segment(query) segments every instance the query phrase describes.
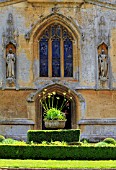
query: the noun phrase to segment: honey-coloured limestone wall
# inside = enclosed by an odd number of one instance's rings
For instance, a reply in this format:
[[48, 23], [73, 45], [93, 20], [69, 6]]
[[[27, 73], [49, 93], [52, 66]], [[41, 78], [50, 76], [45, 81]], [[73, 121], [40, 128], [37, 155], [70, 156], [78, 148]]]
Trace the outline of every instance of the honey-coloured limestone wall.
[[[115, 102], [116, 92], [114, 91], [110, 92], [106, 90], [105, 91], [83, 90], [77, 90], [78, 95], [76, 100], [76, 104], [77, 106], [75, 112], [76, 123], [75, 128], [80, 128], [81, 130], [81, 138], [87, 138], [92, 140], [90, 141], [97, 141], [109, 136], [112, 137], [116, 138], [115, 129], [115, 125], [116, 121], [115, 116]], [[42, 121], [42, 118], [40, 110], [36, 111], [36, 106], [38, 104], [26, 100], [29, 99], [29, 95], [32, 93], [36, 93], [36, 91], [28, 90], [14, 91], [16, 90], [7, 90], [5, 94], [3, 90], [2, 92], [4, 93], [0, 93], [1, 102], [3, 107], [0, 107], [0, 126], [1, 128], [0, 133], [6, 136], [7, 137], [13, 137], [17, 139], [26, 139], [26, 133], [28, 129], [39, 129], [43, 128], [40, 125]], [[79, 95], [80, 95], [80, 93], [84, 100], [85, 99], [84, 101], [80, 100]], [[82, 103], [83, 102], [84, 102], [85, 106], [86, 107], [81, 107]], [[18, 135], [18, 128], [20, 129]], [[73, 114], [74, 110], [72, 110]], [[72, 124], [74, 124], [73, 121]]]
[[[51, 91], [58, 85], [58, 89], [59, 93], [65, 91], [69, 88], [74, 98], [73, 103], [73, 108], [76, 112], [73, 115], [72, 128], [81, 128], [81, 138], [87, 138], [93, 141], [98, 141], [106, 137], [112, 137], [116, 138], [116, 62], [116, 11], [115, 0], [110, 1], [106, 0], [96, 0], [92, 1], [88, 0], [74, 0], [76, 1], [69, 0], [65, 1], [53, 0], [8, 0], [2, 0], [0, 3], [0, 133], [7, 137], [11, 137], [19, 139], [26, 139], [26, 133], [28, 129], [41, 129], [42, 115], [40, 106], [33, 99], [33, 95], [39, 95], [38, 91], [46, 87]], [[40, 68], [40, 63], [38, 48], [38, 40], [43, 31], [51, 24], [55, 23], [55, 22], [60, 24], [69, 31], [73, 38], [73, 77], [69, 78], [45, 77], [43, 78], [39, 76]], [[12, 83], [8, 82], [6, 78], [6, 49], [4, 35], [7, 35], [7, 41], [8, 39], [8, 17], [10, 13], [13, 17], [14, 34], [16, 42], [16, 80]], [[108, 77], [104, 80], [100, 80], [99, 76], [98, 47], [104, 43], [107, 50], [108, 64]], [[50, 71], [52, 72], [52, 67], [49, 67]]]
[[[36, 38], [46, 22], [47, 25], [49, 25], [50, 17], [55, 23], [55, 19], [65, 25], [69, 26], [69, 30], [73, 33], [75, 32], [75, 37], [78, 40], [76, 45], [74, 51], [78, 50], [77, 51], [74, 56], [75, 63], [74, 64], [74, 80], [70, 80], [66, 79], [67, 83], [74, 88], [83, 88], [87, 89], [90, 88], [94, 89], [99, 88], [103, 88], [99, 85], [98, 76], [98, 56], [97, 49], [99, 34], [99, 28], [100, 18], [102, 15], [105, 19], [105, 24], [106, 24], [104, 28], [106, 33], [106, 38], [109, 42], [108, 49], [108, 53], [110, 61], [109, 66], [110, 64], [109, 77], [106, 87], [108, 89], [110, 88], [115, 89], [115, 81], [116, 77], [115, 70], [115, 55], [116, 51], [115, 44], [115, 17], [116, 13], [113, 7], [107, 7], [107, 2], [102, 6], [95, 4], [84, 3], [80, 1], [77, 1], [69, 3], [61, 2], [53, 1], [50, 3], [43, 3], [40, 1], [38, 1], [34, 4], [25, 0], [25, 1], [17, 3], [17, 2], [9, 5], [6, 3], [1, 3], [0, 12], [0, 24], [1, 22], [0, 35], [1, 39], [0, 44], [0, 61], [2, 72], [0, 72], [0, 77], [1, 87], [4, 86], [3, 74], [5, 74], [2, 64], [3, 63], [4, 51], [2, 42], [2, 38], [3, 30], [6, 31], [7, 25], [7, 19], [10, 12], [13, 16], [14, 25], [15, 29], [19, 32], [18, 40], [17, 53], [17, 83], [19, 88], [25, 87], [30, 88], [40, 88], [41, 86], [51, 82], [51, 79], [39, 79], [39, 63], [38, 52], [33, 48]], [[28, 41], [25, 37], [29, 32], [29, 38]], [[65, 83], [65, 79], [60, 81], [63, 85]], [[54, 5], [55, 2], [58, 5]], [[56, 6], [57, 10], [54, 8]]]

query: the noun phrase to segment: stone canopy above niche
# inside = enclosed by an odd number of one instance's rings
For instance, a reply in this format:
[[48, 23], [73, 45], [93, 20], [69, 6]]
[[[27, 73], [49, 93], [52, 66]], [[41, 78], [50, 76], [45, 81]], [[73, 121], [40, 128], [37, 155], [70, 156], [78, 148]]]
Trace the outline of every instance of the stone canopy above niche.
[[33, 3], [83, 3], [85, 1], [83, 0], [27, 0], [28, 2]]

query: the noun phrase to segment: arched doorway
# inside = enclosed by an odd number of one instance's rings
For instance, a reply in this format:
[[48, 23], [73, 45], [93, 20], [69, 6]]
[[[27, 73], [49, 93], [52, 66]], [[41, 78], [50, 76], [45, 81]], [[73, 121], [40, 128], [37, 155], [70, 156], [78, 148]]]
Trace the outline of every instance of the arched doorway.
[[[70, 129], [72, 128], [71, 123], [71, 114], [72, 110], [71, 109], [72, 103], [71, 98], [68, 98], [64, 95], [59, 95], [57, 92], [55, 95], [49, 96], [49, 95], [48, 93], [48, 97], [43, 100], [44, 104], [46, 104], [49, 109], [52, 108], [56, 108], [60, 110], [64, 113], [67, 120], [65, 125], [64, 129]], [[44, 123], [44, 114], [46, 113], [45, 110], [44, 106], [40, 106], [42, 107], [42, 129], [44, 130], [46, 129]]]
[[[43, 124], [43, 111], [42, 106], [40, 100], [42, 100], [43, 96], [43, 92], [45, 91], [45, 97], [47, 97], [49, 93], [56, 92], [57, 96], [61, 98], [61, 102], [62, 102], [64, 95], [63, 93], [65, 93], [65, 97], [68, 101], [71, 97], [71, 101], [70, 101], [68, 110], [67, 112], [70, 114], [67, 114], [67, 119], [68, 119], [67, 123], [66, 128], [77, 129], [78, 127], [78, 121], [84, 117], [86, 109], [85, 99], [83, 98], [82, 94], [81, 94], [76, 91], [65, 85], [62, 85], [58, 83], [52, 83], [52, 84], [44, 86], [45, 87], [38, 90], [37, 91], [30, 94], [27, 98], [27, 106], [28, 118], [32, 120], [33, 120], [34, 124], [34, 129], [44, 129]], [[66, 111], [66, 107], [65, 106], [63, 111]], [[59, 104], [60, 106], [60, 103]]]
[[[65, 107], [61, 110], [64, 112], [66, 112], [67, 121], [65, 129], [73, 129], [77, 128], [77, 118], [79, 114], [78, 113], [78, 108], [80, 107], [78, 98], [75, 94], [75, 92], [67, 87], [59, 84], [51, 84], [53, 85], [45, 86], [47, 87], [40, 90], [40, 91], [35, 94], [35, 99], [34, 97], [35, 105], [35, 120], [36, 124], [35, 129], [44, 129], [43, 120], [43, 115], [44, 111], [41, 104], [41, 100], [43, 99], [43, 94], [44, 92], [44, 97], [46, 97], [46, 100], [49, 94], [54, 92], [56, 93], [54, 97], [59, 97], [60, 99], [60, 100], [58, 104], [59, 107], [64, 99], [64, 95], [65, 93], [65, 98], [68, 102], [69, 101]], [[58, 100], [55, 100], [55, 104], [57, 101]]]

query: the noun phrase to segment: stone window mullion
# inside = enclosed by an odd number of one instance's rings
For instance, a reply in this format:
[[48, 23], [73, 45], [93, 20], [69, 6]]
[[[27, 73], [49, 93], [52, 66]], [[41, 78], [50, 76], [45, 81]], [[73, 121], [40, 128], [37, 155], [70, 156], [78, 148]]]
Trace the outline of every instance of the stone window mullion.
[[61, 50], [60, 57], [61, 71], [61, 76], [63, 79], [64, 75], [64, 42], [62, 38], [61, 39]]
[[52, 41], [50, 37], [48, 44], [48, 50], [49, 48], [48, 53], [48, 73], [49, 77], [52, 77]]

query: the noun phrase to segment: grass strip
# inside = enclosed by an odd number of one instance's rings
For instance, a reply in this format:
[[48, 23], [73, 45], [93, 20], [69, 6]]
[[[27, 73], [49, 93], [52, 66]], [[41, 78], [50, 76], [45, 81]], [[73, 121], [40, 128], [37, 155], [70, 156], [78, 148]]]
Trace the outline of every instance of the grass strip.
[[75, 160], [77, 161], [69, 160], [65, 161], [49, 160], [20, 160], [16, 159], [18, 160], [4, 159], [0, 159], [0, 168], [107, 168], [105, 169], [111, 168], [109, 169], [114, 168], [116, 168], [116, 159], [115, 161], [111, 160], [107, 161], [81, 161]]

